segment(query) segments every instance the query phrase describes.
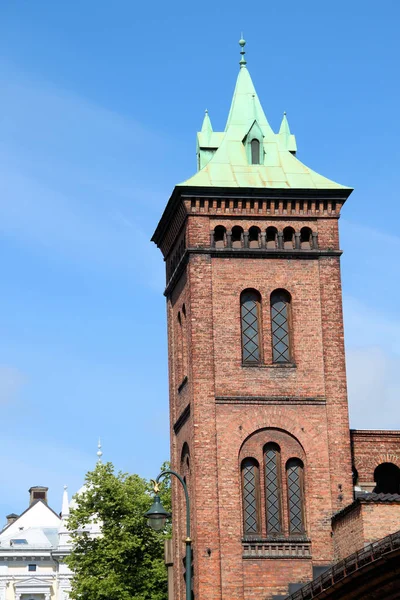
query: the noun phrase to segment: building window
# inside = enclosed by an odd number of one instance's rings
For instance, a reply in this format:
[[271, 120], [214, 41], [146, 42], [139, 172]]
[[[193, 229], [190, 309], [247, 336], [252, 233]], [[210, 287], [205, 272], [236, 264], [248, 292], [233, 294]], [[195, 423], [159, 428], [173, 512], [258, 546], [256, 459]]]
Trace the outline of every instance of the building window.
[[219, 225], [215, 227], [214, 232], [214, 243], [216, 248], [222, 248], [225, 246], [226, 240], [226, 231], [225, 227]]
[[242, 359], [244, 364], [258, 364], [261, 359], [260, 354], [259, 331], [260, 310], [261, 300], [260, 294], [254, 290], [244, 290], [241, 295], [241, 316], [242, 338]]
[[283, 244], [285, 249], [293, 249], [295, 246], [295, 232], [293, 228], [291, 227], [286, 227], [283, 231]]
[[393, 494], [400, 494], [400, 469], [397, 465], [387, 462], [377, 466], [374, 472], [374, 479], [376, 486], [373, 491], [376, 493]]
[[28, 567], [28, 571], [33, 572], [37, 570], [37, 565], [35, 564], [29, 564]]
[[245, 458], [242, 463], [242, 483], [243, 505], [244, 527], [244, 535], [255, 535], [260, 533], [259, 502], [259, 469], [257, 461], [251, 458]]
[[289, 293], [284, 290], [277, 290], [272, 293], [270, 302], [271, 306], [272, 349], [273, 359], [273, 363], [291, 363], [290, 321], [291, 298]]
[[244, 233], [242, 227], [238, 226], [234, 226], [232, 229], [231, 236], [232, 248], [242, 248], [243, 246]]
[[282, 529], [281, 516], [281, 483], [280, 472], [281, 468], [280, 461], [280, 448], [275, 444], [268, 444], [265, 449], [264, 453], [265, 467], [265, 485], [266, 507], [266, 523], [267, 535], [276, 535], [280, 533]]
[[255, 226], [251, 226], [249, 230], [249, 247], [252, 248], [259, 248], [260, 246], [260, 240], [261, 232], [259, 228]]
[[254, 138], [251, 142], [251, 162], [253, 165], [260, 164], [260, 144], [259, 140], [255, 139]]
[[306, 528], [304, 482], [304, 475], [305, 453], [298, 440], [289, 433], [279, 429], [266, 428], [256, 431], [247, 437], [240, 451], [240, 470], [238, 474], [241, 478], [243, 509], [244, 535], [262, 536], [272, 541], [293, 537], [306, 536]]
[[300, 231], [300, 245], [301, 249], [311, 249], [312, 247], [312, 230], [308, 227], [303, 227]]
[[272, 226], [271, 226], [267, 228], [266, 233], [266, 247], [275, 249], [278, 245], [277, 241], [278, 239], [278, 233], [276, 228]]
[[303, 463], [298, 459], [290, 459], [287, 463], [286, 467], [287, 475], [288, 499], [289, 521], [289, 534], [303, 534], [305, 529], [304, 524], [303, 490]]

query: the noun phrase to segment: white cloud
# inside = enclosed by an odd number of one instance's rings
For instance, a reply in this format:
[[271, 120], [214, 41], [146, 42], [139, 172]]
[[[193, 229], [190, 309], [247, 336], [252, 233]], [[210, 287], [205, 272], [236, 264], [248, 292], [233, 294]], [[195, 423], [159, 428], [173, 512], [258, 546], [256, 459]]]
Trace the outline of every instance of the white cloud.
[[344, 304], [347, 372], [348, 384], [350, 419], [352, 428], [391, 429], [400, 429], [400, 381], [398, 377], [400, 370], [400, 320], [395, 316], [380, 312], [376, 307], [370, 307], [352, 297], [344, 296]]
[[347, 359], [349, 403], [351, 427], [361, 429], [400, 429], [400, 381], [398, 375], [400, 371], [400, 357], [391, 357], [382, 347], [370, 347], [348, 350]]
[[0, 365], [0, 404], [8, 403], [16, 399], [25, 381], [25, 376], [19, 370], [14, 367], [4, 365]]

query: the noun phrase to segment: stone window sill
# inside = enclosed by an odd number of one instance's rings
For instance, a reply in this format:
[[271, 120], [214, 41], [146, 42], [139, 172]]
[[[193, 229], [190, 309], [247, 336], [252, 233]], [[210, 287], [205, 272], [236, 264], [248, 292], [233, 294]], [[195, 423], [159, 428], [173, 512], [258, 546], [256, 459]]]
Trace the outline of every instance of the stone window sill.
[[292, 559], [296, 558], [301, 559], [307, 559], [311, 558], [311, 542], [308, 538], [304, 537], [272, 538], [253, 538], [247, 537], [242, 540], [243, 552], [242, 558], [247, 559]]
[[255, 363], [254, 364], [242, 363], [242, 368], [258, 368], [287, 369], [293, 369], [297, 368], [297, 364], [291, 362], [289, 363], [275, 363], [271, 364]]

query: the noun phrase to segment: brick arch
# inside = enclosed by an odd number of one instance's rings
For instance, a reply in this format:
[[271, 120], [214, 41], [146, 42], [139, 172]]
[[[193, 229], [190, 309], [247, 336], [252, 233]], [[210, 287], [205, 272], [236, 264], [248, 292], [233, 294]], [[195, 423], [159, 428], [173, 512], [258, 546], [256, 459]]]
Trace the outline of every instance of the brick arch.
[[400, 457], [394, 453], [388, 452], [384, 453], [377, 456], [377, 461], [378, 461], [374, 468], [375, 468], [380, 465], [378, 464], [387, 463], [392, 463], [399, 467], [400, 469]]
[[[268, 428], [279, 429], [286, 432], [296, 439], [297, 439], [303, 449], [307, 446], [304, 442], [305, 438], [305, 433], [299, 425], [298, 420], [291, 417], [286, 411], [282, 411], [282, 407], [276, 407], [274, 411], [270, 410], [268, 417], [268, 423], [265, 422], [265, 417], [260, 415], [257, 419], [254, 415], [249, 415], [244, 420], [242, 415], [238, 415], [237, 420], [237, 427], [241, 426], [242, 440], [239, 447], [241, 448], [245, 440], [257, 431]], [[308, 438], [310, 439], [310, 434], [308, 434]]]
[[239, 456], [241, 461], [245, 456], [247, 448], [254, 443], [262, 449], [266, 443], [271, 442], [278, 444], [281, 447], [284, 443], [291, 445], [293, 457], [301, 458], [305, 458], [305, 451], [302, 445], [297, 438], [285, 429], [267, 426], [256, 430], [252, 433], [243, 441], [239, 450]]

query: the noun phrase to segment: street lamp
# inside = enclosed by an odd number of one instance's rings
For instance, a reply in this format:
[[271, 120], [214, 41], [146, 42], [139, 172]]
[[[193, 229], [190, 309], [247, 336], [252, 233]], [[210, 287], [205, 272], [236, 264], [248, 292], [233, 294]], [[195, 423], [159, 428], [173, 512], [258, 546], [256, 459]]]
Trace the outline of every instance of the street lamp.
[[144, 515], [147, 519], [148, 525], [157, 531], [163, 530], [166, 520], [172, 515], [163, 508], [159, 495], [159, 480], [167, 475], [173, 475], [179, 480], [183, 487], [185, 495], [186, 505], [186, 537], [185, 541], [186, 547], [186, 600], [191, 600], [192, 596], [191, 589], [191, 570], [192, 555], [190, 531], [190, 504], [187, 486], [184, 480], [179, 474], [172, 470], [165, 470], [159, 474], [156, 480], [152, 480], [155, 495], [153, 503], [150, 509]]

